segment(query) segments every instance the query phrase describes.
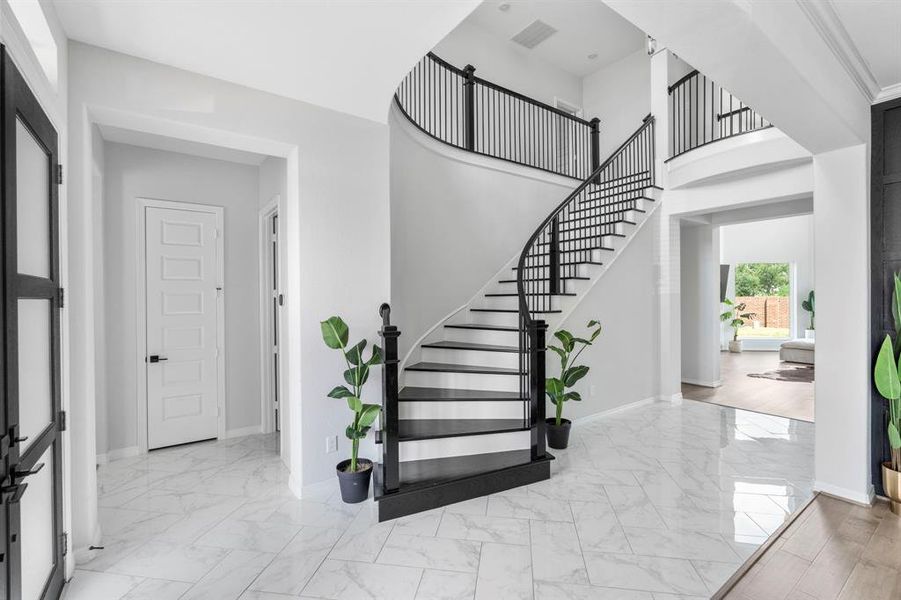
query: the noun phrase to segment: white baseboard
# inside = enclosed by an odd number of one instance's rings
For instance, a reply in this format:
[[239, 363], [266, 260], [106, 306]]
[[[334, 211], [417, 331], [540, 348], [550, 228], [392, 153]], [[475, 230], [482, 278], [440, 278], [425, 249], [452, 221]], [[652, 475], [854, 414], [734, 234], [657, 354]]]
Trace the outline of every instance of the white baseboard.
[[676, 404], [681, 404], [683, 397], [682, 392], [669, 395], [661, 395], [656, 397], [657, 400], [663, 402], [668, 402]]
[[627, 410], [659, 401], [659, 397], [654, 396], [619, 406], [590, 415], [574, 419], [574, 424], [585, 423], [591, 422], [607, 416], [619, 413]]
[[722, 380], [708, 381], [699, 380], [688, 378], [683, 377], [681, 381], [687, 384], [711, 388], [717, 388], [723, 385]]
[[98, 454], [96, 457], [96, 464], [100, 465], [104, 465], [110, 462], [126, 458], [137, 456], [141, 453], [137, 446], [111, 450], [104, 454]]
[[865, 506], [871, 506], [875, 498], [875, 491], [873, 486], [869, 485], [866, 492], [862, 493], [819, 481], [815, 481], [813, 486], [815, 491], [821, 492], [853, 503]]
[[259, 425], [245, 427], [227, 430], [225, 434], [225, 439], [248, 436], [262, 433], [261, 432], [261, 426]]

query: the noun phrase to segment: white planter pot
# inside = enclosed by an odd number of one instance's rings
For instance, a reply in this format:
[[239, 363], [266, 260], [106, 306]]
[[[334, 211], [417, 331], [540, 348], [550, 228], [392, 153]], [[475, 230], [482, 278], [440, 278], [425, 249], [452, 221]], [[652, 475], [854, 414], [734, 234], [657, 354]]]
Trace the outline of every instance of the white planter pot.
[[742, 340], [730, 340], [728, 346], [730, 352], [735, 353], [741, 353], [743, 348], [742, 344]]
[[805, 339], [810, 340], [815, 340], [815, 330], [811, 329], [806, 329], [805, 332]]

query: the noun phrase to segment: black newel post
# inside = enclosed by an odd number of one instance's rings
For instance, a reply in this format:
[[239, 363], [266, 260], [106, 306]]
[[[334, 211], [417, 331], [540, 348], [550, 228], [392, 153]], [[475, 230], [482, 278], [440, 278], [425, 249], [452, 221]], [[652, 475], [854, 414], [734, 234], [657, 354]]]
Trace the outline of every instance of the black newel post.
[[475, 151], [475, 139], [474, 92], [475, 82], [474, 77], [475, 67], [468, 64], [464, 68], [465, 81], [463, 85], [464, 91], [464, 138], [465, 148], [471, 151]]
[[531, 457], [532, 461], [544, 458], [546, 453], [545, 378], [545, 364], [547, 323], [541, 319], [532, 322], [529, 334], [531, 338], [530, 367], [529, 373], [530, 377], [531, 425]]
[[381, 423], [382, 447], [382, 478], [383, 492], [387, 494], [399, 490], [398, 395], [398, 339], [400, 332], [397, 327], [390, 324], [390, 306], [384, 302], [379, 309], [379, 313], [383, 320], [383, 326], [379, 333], [382, 338], [384, 359], [382, 377], [382, 400]]
[[549, 292], [551, 295], [560, 293], [560, 244], [561, 246], [559, 223], [559, 217], [555, 216], [552, 222], [549, 244]]
[[[600, 122], [599, 118], [595, 117], [590, 121], [591, 151], [591, 172], [597, 170], [601, 163], [599, 137], [599, 126]], [[600, 184], [600, 176], [598, 175], [592, 183]]]

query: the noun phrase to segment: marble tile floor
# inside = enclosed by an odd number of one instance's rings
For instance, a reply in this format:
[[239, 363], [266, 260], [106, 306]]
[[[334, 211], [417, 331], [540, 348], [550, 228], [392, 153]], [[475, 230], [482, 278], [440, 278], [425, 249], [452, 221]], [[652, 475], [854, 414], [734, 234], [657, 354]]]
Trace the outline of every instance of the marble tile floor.
[[642, 405], [575, 425], [570, 449], [556, 452], [551, 480], [380, 524], [372, 500], [356, 505], [343, 505], [334, 480], [310, 488], [303, 499], [296, 499], [287, 488], [288, 473], [276, 454], [274, 436], [252, 436], [180, 447], [114, 462], [99, 469], [100, 507], [105, 549], [89, 562], [79, 564], [63, 595], [68, 600], [289, 600], [293, 598], [473, 599], [536, 599], [665, 600], [709, 598], [774, 530], [812, 495], [814, 425], [689, 400]]

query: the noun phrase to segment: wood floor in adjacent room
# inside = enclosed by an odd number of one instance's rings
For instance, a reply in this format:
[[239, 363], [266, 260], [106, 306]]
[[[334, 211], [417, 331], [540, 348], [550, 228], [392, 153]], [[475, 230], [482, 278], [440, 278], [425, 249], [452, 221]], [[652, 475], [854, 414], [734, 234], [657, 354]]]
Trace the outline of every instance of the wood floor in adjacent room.
[[901, 594], [901, 518], [891, 513], [887, 502], [879, 500], [873, 507], [858, 506], [820, 494], [772, 544], [724, 598], [730, 600], [899, 600]]
[[761, 378], [749, 377], [748, 373], [759, 373], [778, 370], [782, 364], [779, 359], [778, 352], [744, 352], [739, 354], [725, 352], [721, 354], [721, 379], [724, 383], [717, 389], [686, 384], [682, 384], [682, 393], [684, 398], [701, 401], [810, 422], [814, 422], [814, 383], [782, 381]]

